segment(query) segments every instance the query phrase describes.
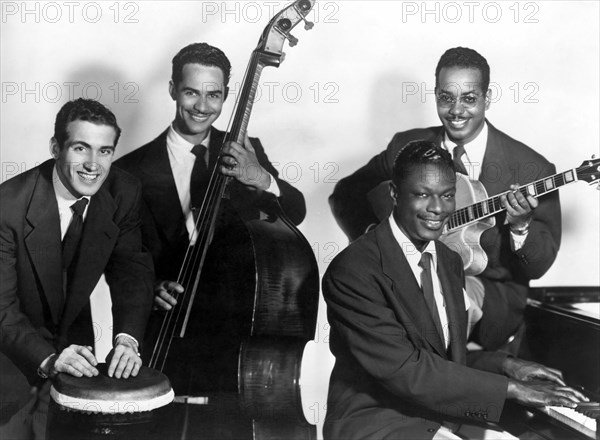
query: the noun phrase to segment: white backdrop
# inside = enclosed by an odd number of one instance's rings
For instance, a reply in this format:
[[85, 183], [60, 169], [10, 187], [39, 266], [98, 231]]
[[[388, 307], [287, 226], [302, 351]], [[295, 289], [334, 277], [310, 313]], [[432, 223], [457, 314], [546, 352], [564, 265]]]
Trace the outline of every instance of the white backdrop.
[[[468, 1], [462, 2], [318, 1], [311, 16], [316, 26], [308, 33], [299, 25], [293, 33], [300, 41], [295, 48], [286, 47], [287, 57], [279, 69], [265, 68], [250, 124], [249, 134], [260, 137], [270, 157], [284, 177], [305, 193], [309, 213], [300, 228], [314, 248], [322, 274], [331, 260], [348, 242], [333, 220], [327, 201], [336, 181], [354, 171], [386, 146], [396, 131], [438, 124], [433, 95], [435, 65], [445, 49], [461, 45], [476, 49], [489, 61], [495, 94], [488, 116], [493, 125], [544, 154], [561, 171], [575, 166], [599, 151], [599, 3], [568, 1]], [[173, 54], [191, 42], [205, 41], [223, 49], [233, 63], [232, 93], [216, 126], [225, 129], [250, 55], [270, 17], [288, 3], [283, 1], [209, 2], [2, 2], [1, 34], [1, 145], [2, 181], [49, 158], [48, 141], [51, 136], [56, 112], [65, 101], [81, 96], [98, 99], [113, 109], [124, 132], [116, 152], [119, 157], [156, 137], [172, 120], [175, 108], [167, 92]], [[557, 259], [550, 271], [534, 285], [599, 285], [599, 192], [580, 182], [562, 189], [563, 242]], [[321, 307], [316, 343], [326, 350], [328, 325]], [[322, 419], [322, 397], [309, 406], [315, 420]]]

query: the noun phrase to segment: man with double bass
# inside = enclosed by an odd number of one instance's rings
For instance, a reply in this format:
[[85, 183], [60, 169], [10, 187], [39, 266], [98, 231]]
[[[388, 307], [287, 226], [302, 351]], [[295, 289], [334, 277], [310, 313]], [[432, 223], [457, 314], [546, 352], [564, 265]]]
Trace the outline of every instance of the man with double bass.
[[[246, 138], [243, 146], [235, 142], [224, 143], [226, 133], [213, 127], [228, 95], [231, 65], [227, 57], [221, 50], [206, 43], [195, 43], [182, 48], [173, 59], [169, 93], [175, 104], [175, 116], [172, 124], [154, 140], [119, 159], [115, 164], [141, 179], [144, 203], [143, 226], [144, 240], [153, 257], [156, 276], [155, 287], [155, 306], [159, 309], [151, 321], [146, 343], [155, 343], [157, 332], [151, 333], [165, 313], [178, 312], [176, 296], [181, 299], [185, 289], [177, 281], [190, 244], [199, 246], [195, 223], [206, 194], [211, 169], [231, 178], [227, 186], [228, 197], [223, 199], [211, 244], [208, 248], [185, 336], [171, 345], [165, 370], [177, 395], [214, 395], [237, 390], [237, 358], [241, 339], [249, 334], [250, 320], [246, 320], [251, 310], [253, 298], [248, 296], [248, 286], [254, 286], [256, 274], [242, 269], [248, 266], [248, 234], [237, 212], [277, 201], [288, 218], [297, 225], [304, 219], [306, 212], [304, 197], [299, 191], [280, 178], [257, 138]], [[224, 418], [228, 416], [225, 402], [218, 407], [208, 423], [216, 429], [238, 429]], [[175, 408], [170, 430], [181, 429], [181, 412], [193, 412], [185, 419], [198, 421], [201, 416], [191, 404], [182, 409]], [[209, 430], [205, 423], [202, 430]]]
[[488, 350], [499, 349], [521, 328], [529, 281], [540, 277], [549, 269], [557, 254], [561, 238], [561, 219], [558, 192], [553, 192], [537, 200], [531, 196], [525, 197], [516, 189], [520, 184], [525, 184], [555, 173], [555, 167], [540, 154], [497, 129], [486, 119], [485, 114], [491, 104], [490, 69], [486, 59], [472, 49], [457, 47], [446, 51], [440, 59], [435, 72], [436, 82], [435, 90], [437, 111], [443, 125], [397, 133], [384, 151], [374, 157], [364, 166], [339, 182], [329, 200], [335, 218], [350, 240], [354, 240], [378, 220], [371, 202], [377, 186], [391, 178], [392, 166], [397, 153], [407, 142], [418, 139], [433, 140], [452, 153], [458, 169], [483, 185], [489, 197], [509, 191], [500, 197], [505, 210], [495, 216], [495, 226], [483, 233], [480, 243], [487, 256], [487, 267], [480, 275], [467, 277], [467, 292], [470, 297], [474, 312], [470, 312], [470, 327], [476, 322], [471, 338]]
[[[167, 292], [174, 290], [180, 293], [183, 288], [175, 283], [186, 250], [194, 230], [194, 211], [200, 208], [204, 194], [207, 177], [217, 158], [226, 133], [212, 127], [221, 114], [223, 104], [228, 95], [231, 65], [227, 57], [221, 50], [206, 43], [193, 43], [181, 49], [172, 60], [172, 77], [169, 83], [169, 93], [175, 104], [175, 117], [171, 125], [154, 140], [119, 159], [115, 164], [137, 176], [143, 184], [143, 196], [146, 207], [146, 242], [154, 257], [157, 281], [155, 286], [156, 304], [168, 311], [177, 301]], [[233, 178], [230, 190], [231, 198], [240, 203], [247, 204], [257, 203], [261, 197], [276, 196], [283, 210], [295, 225], [301, 223], [306, 213], [304, 197], [299, 191], [278, 177], [278, 173], [269, 160], [259, 140], [246, 138], [244, 146], [231, 142], [224, 146], [222, 162], [218, 166], [220, 173]]]
[[176, 394], [188, 394], [237, 390], [237, 358], [240, 340], [249, 334], [252, 299], [247, 294], [249, 285], [254, 286], [256, 274], [241, 269], [247, 266], [248, 236], [237, 211], [277, 201], [291, 222], [298, 225], [304, 218], [306, 211], [303, 195], [289, 184], [280, 179], [258, 139], [246, 137], [243, 146], [235, 142], [227, 142], [224, 146], [225, 133], [212, 126], [221, 114], [223, 104], [228, 95], [231, 65], [222, 50], [205, 43], [195, 43], [182, 48], [173, 59], [169, 92], [175, 104], [175, 117], [170, 126], [151, 142], [119, 159], [116, 164], [138, 177], [142, 182], [144, 205], [143, 226], [145, 243], [153, 255], [156, 275], [155, 290], [155, 304], [159, 309], [170, 310], [178, 303], [175, 297], [182, 298], [184, 288], [177, 280], [190, 244], [198, 246], [195, 222], [205, 196], [211, 169], [231, 178], [227, 186], [228, 197], [223, 199], [211, 244], [208, 249], [201, 272], [202, 276], [193, 304], [185, 336], [177, 340], [170, 350], [165, 372], [171, 380]]

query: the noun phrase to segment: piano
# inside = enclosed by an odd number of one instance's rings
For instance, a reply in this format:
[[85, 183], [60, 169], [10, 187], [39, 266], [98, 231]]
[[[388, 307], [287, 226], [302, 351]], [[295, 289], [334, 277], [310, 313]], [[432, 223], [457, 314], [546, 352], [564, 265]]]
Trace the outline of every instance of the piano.
[[[519, 357], [561, 370], [567, 384], [580, 390], [595, 403], [600, 402], [600, 287], [545, 287], [531, 288], [525, 313], [526, 330], [519, 353]], [[598, 406], [582, 405], [576, 410], [563, 407], [526, 408], [514, 403], [507, 403], [500, 424], [507, 431], [521, 439], [533, 440], [548, 439], [600, 439], [598, 420], [600, 413]]]

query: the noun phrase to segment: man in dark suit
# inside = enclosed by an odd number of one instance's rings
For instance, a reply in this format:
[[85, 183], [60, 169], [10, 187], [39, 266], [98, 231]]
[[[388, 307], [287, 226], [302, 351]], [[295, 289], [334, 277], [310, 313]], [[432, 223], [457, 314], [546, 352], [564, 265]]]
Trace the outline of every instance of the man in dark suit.
[[[169, 92], [176, 105], [175, 119], [171, 125], [153, 141], [128, 154], [116, 161], [116, 165], [132, 173], [142, 181], [145, 206], [145, 242], [153, 254], [157, 280], [155, 291], [157, 295], [156, 303], [163, 308], [170, 309], [177, 301], [167, 292], [172, 289], [181, 293], [184, 289], [175, 282], [190, 240], [194, 232], [194, 209], [200, 208], [206, 179], [199, 175], [201, 169], [212, 169], [218, 158], [225, 133], [211, 126], [220, 115], [224, 101], [227, 97], [231, 68], [230, 62], [222, 51], [205, 43], [194, 43], [183, 48], [173, 59]], [[270, 162], [259, 140], [246, 138], [244, 146], [231, 142], [224, 146], [222, 162], [218, 166], [221, 173], [234, 179], [230, 186], [231, 199], [238, 204], [249, 205], [260, 203], [262, 198], [276, 196], [284, 212], [295, 225], [299, 224], [304, 218], [306, 211], [303, 195], [289, 184], [278, 178], [278, 173]], [[193, 151], [202, 145], [200, 154]], [[192, 194], [197, 187], [200, 195]], [[197, 161], [204, 162], [199, 167]]]
[[324, 439], [436, 439], [483, 438], [484, 429], [498, 429], [491, 426], [475, 427], [474, 422], [498, 422], [506, 399], [513, 399], [525, 405], [563, 405], [571, 407], [584, 398], [579, 392], [565, 386], [560, 372], [497, 352], [466, 352], [467, 314], [470, 302], [463, 290], [464, 278], [461, 258], [438, 240], [455, 206], [455, 175], [451, 155], [431, 141], [413, 141], [400, 151], [393, 168], [390, 189], [394, 204], [393, 213], [373, 229], [353, 242], [332, 261], [323, 279], [323, 290], [331, 326], [330, 347], [336, 359], [330, 382], [324, 433]]
[[30, 406], [43, 412], [33, 419], [43, 432], [36, 432], [36, 438], [43, 437], [49, 382], [40, 385], [40, 380], [61, 373], [90, 377], [98, 375], [97, 361], [92, 350], [94, 338], [89, 298], [103, 272], [111, 291], [114, 338], [114, 346], [107, 358], [109, 376], [126, 378], [137, 375], [141, 364], [139, 350], [152, 302], [152, 283], [153, 277], [151, 257], [142, 247], [139, 213], [141, 202], [141, 187], [133, 177], [118, 169], [111, 170], [111, 164], [120, 131], [113, 113], [101, 104], [93, 100], [79, 99], [63, 105], [56, 118], [54, 135], [51, 141], [52, 159], [0, 185], [1, 216], [0, 227], [1, 252], [0, 329], [0, 349], [13, 374], [15, 365], [31, 385], [41, 386], [40, 391]]
[[373, 207], [381, 204], [381, 192], [375, 188], [391, 178], [393, 161], [400, 148], [411, 140], [422, 139], [433, 140], [455, 155], [459, 171], [468, 173], [470, 179], [480, 182], [490, 196], [505, 193], [501, 198], [505, 210], [495, 216], [495, 225], [481, 235], [480, 243], [487, 256], [487, 266], [481, 274], [467, 277], [467, 291], [474, 307], [469, 317], [471, 327], [476, 323], [472, 335], [473, 340], [488, 349], [496, 349], [504, 345], [522, 326], [522, 319], [530, 280], [541, 277], [553, 263], [559, 248], [561, 236], [561, 219], [558, 192], [553, 192], [537, 200], [531, 196], [525, 197], [517, 191], [518, 183], [525, 184], [555, 173], [555, 167], [539, 154], [495, 128], [485, 117], [491, 98], [489, 67], [485, 59], [474, 50], [458, 47], [447, 51], [441, 58], [436, 69], [436, 87], [437, 111], [443, 126], [410, 130], [396, 134], [385, 151], [375, 156], [364, 166], [338, 183], [329, 201], [337, 222], [351, 240], [357, 239], [371, 224], [378, 222], [378, 216]]

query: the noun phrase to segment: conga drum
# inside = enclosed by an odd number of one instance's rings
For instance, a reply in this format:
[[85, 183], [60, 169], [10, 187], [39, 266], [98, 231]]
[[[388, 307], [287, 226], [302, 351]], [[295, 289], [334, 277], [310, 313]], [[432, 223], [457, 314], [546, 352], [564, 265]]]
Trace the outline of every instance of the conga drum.
[[51, 397], [49, 406], [46, 438], [50, 440], [77, 439], [95, 440], [122, 439], [133, 440], [142, 439], [147, 440], [153, 438], [154, 426], [160, 419], [161, 414], [174, 398], [174, 393], [167, 377], [159, 371], [142, 366], [137, 376], [119, 379], [108, 377], [106, 364], [99, 364], [97, 368], [100, 374], [94, 377], [76, 377], [66, 374], [58, 374], [52, 381], [50, 392]]

